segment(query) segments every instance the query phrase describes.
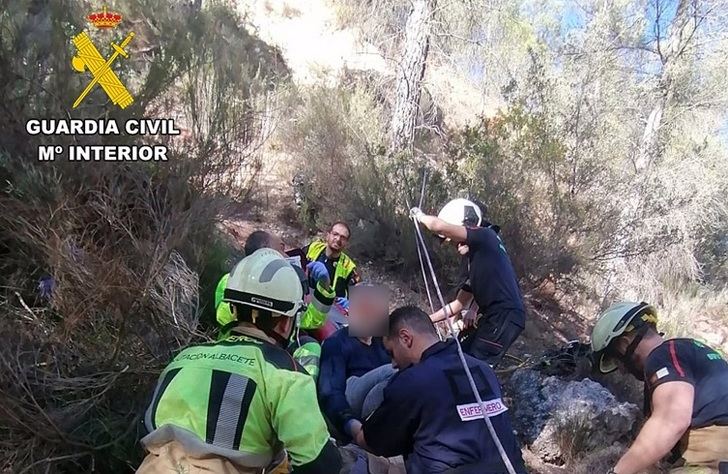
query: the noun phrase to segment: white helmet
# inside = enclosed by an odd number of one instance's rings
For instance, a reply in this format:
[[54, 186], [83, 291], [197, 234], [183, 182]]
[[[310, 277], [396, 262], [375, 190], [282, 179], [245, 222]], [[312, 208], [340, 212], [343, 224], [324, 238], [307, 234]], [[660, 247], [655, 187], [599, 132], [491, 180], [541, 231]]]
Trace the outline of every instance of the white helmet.
[[295, 318], [303, 303], [303, 292], [299, 276], [295, 270], [281, 255], [278, 251], [267, 248], [262, 248], [241, 260], [235, 267], [230, 274], [222, 301], [241, 304]]
[[439, 218], [450, 224], [461, 226], [465, 225], [476, 226], [480, 226], [482, 222], [482, 212], [479, 206], [469, 200], [461, 198], [457, 198], [450, 201], [442, 208], [438, 215]]
[[628, 333], [648, 324], [654, 327], [657, 323], [657, 312], [655, 308], [647, 303], [625, 302], [619, 302], [612, 305], [601, 314], [592, 331], [591, 340], [591, 348], [596, 358], [598, 370], [602, 373], [610, 373], [618, 368], [618, 364], [613, 354], [609, 354], [608, 348], [612, 342], [623, 334]]

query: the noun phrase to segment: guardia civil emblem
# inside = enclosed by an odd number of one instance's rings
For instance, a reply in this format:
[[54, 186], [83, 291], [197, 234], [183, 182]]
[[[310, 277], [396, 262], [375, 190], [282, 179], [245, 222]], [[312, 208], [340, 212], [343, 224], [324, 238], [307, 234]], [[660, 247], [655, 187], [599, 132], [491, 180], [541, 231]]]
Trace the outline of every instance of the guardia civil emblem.
[[[120, 44], [110, 42], [112, 54], [106, 60], [101, 54], [85, 31], [71, 39], [78, 52], [71, 62], [73, 69], [80, 73], [89, 72], [91, 80], [73, 104], [73, 108], [77, 107], [98, 83], [113, 103], [123, 109], [133, 103], [133, 98], [112, 68], [118, 57], [128, 58], [129, 54], [125, 49], [134, 37], [134, 33], [130, 32]], [[117, 27], [122, 20], [122, 14], [110, 11], [104, 6], [102, 11], [90, 13], [87, 17], [88, 21], [97, 28], [104, 30], [111, 30]]]

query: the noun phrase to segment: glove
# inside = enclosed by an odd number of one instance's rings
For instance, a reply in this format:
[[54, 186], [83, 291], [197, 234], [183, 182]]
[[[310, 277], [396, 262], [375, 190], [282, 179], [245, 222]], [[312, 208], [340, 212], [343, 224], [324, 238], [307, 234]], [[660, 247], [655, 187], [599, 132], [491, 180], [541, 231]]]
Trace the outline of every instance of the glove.
[[315, 261], [309, 263], [306, 268], [307, 268], [308, 274], [316, 283], [322, 282], [329, 283], [329, 276], [328, 271], [326, 267], [322, 262]]
[[339, 306], [346, 311], [348, 311], [349, 307], [349, 300], [345, 297], [336, 297], [334, 301], [335, 305]]
[[418, 207], [414, 207], [410, 209], [410, 218], [413, 218], [419, 221], [421, 217], [421, 216], [425, 215], [422, 210]]

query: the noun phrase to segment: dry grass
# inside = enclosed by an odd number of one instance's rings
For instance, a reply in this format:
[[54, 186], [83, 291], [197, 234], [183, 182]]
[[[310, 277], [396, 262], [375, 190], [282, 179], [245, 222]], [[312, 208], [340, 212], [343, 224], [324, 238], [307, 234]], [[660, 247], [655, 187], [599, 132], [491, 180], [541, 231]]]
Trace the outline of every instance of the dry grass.
[[591, 446], [589, 440], [592, 433], [590, 428], [594, 424], [584, 415], [580, 416], [571, 416], [561, 420], [556, 420], [555, 435], [556, 442], [563, 457], [563, 461], [567, 463], [572, 463], [578, 460], [582, 457], [590, 450]]
[[[159, 196], [182, 191], [174, 187], [188, 185], [178, 179], [158, 182], [151, 188], [134, 173], [118, 176], [111, 167], [88, 169], [83, 184], [75, 188], [73, 180], [61, 180], [54, 191], [59, 199], [41, 204], [7, 195], [0, 198], [0, 240], [11, 252], [2, 264], [2, 282], [0, 336], [0, 378], [5, 381], [0, 388], [0, 438], [0, 462], [18, 472], [43, 472], [64, 466], [76, 472], [88, 471], [93, 467], [118, 472], [139, 454], [134, 448], [137, 437], [138, 417], [158, 372], [172, 354], [195, 338], [199, 339], [199, 278], [175, 247], [194, 259], [195, 242], [184, 239], [195, 235], [189, 230], [199, 225], [210, 226], [215, 212], [213, 207], [188, 208], [184, 202], [159, 200]], [[35, 288], [39, 275], [52, 275], [54, 283], [49, 297], [40, 296]], [[125, 199], [120, 200], [106, 184], [111, 178]]]
[[587, 455], [577, 463], [573, 464], [573, 474], [587, 474], [607, 472], [614, 467], [626, 448], [622, 446], [616, 445], [614, 446], [608, 446]]
[[[0, 155], [0, 318], [0, 470], [15, 472], [130, 472], [139, 462], [139, 420], [160, 370], [181, 347], [206, 336], [200, 332], [200, 315], [221, 273], [226, 253], [217, 239], [216, 223], [228, 212], [231, 199], [246, 200], [260, 167], [260, 149], [271, 132], [275, 83], [288, 74], [276, 51], [247, 32], [226, 5], [216, 3], [201, 11], [192, 13], [193, 3], [169, 10], [155, 2], [118, 2], [116, 8], [137, 20], [138, 47], [122, 71], [137, 101], [124, 112], [109, 108], [102, 94], [92, 94], [73, 117], [114, 118], [121, 124], [127, 117], [172, 117], [184, 134], [176, 137], [53, 137], [53, 143], [127, 144], [155, 140], [169, 146], [167, 163], [70, 163], [60, 159], [48, 164], [34, 161], [41, 137], [28, 137], [23, 128], [28, 117], [68, 117], [66, 98], [76, 95], [81, 78], [68, 68], [68, 30], [84, 20], [79, 6], [53, 1], [41, 10], [22, 0], [0, 18], [0, 27], [7, 33], [0, 45], [0, 90], [5, 111], [0, 119], [4, 132]], [[38, 283], [43, 276], [54, 279], [49, 295], [39, 295]]]

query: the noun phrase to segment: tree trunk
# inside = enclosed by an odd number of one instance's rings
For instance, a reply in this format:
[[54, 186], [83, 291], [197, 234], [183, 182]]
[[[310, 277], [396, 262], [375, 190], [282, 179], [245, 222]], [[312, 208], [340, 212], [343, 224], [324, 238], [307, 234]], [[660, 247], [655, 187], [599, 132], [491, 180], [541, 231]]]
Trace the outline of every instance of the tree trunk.
[[[657, 38], [657, 52], [660, 57], [661, 66], [656, 91], [656, 99], [652, 107], [645, 126], [641, 140], [633, 156], [633, 164], [636, 174], [631, 195], [625, 200], [625, 204], [620, 216], [621, 235], [617, 237], [619, 249], [622, 255], [627, 254], [631, 243], [633, 229], [641, 222], [640, 211], [650, 190], [644, 184], [649, 180], [651, 166], [659, 159], [662, 147], [660, 130], [665, 126], [665, 119], [669, 116], [675, 95], [681, 85], [675, 76], [676, 65], [692, 40], [697, 27], [696, 16], [702, 0], [678, 0], [675, 16], [669, 24], [664, 38], [660, 37], [659, 27], [655, 26]], [[667, 9], [666, 5], [670, 4], [670, 0], [654, 0], [658, 12], [656, 26], [660, 22], [659, 11]], [[612, 264], [613, 271], [618, 265], [624, 264], [626, 260], [622, 257], [615, 260]]]
[[652, 162], [658, 158], [660, 146], [658, 132], [663, 123], [664, 114], [666, 109], [670, 104], [675, 92], [675, 86], [673, 74], [674, 63], [685, 50], [692, 38], [698, 25], [695, 19], [698, 7], [697, 2], [693, 0], [679, 0], [675, 15], [669, 27], [669, 36], [663, 45], [658, 38], [658, 50], [662, 64], [662, 68], [659, 81], [659, 98], [653, 107], [644, 130], [638, 155], [634, 162], [635, 170], [640, 173], [645, 171]]
[[425, 72], [431, 29], [431, 21], [436, 4], [436, 0], [414, 0], [412, 8], [406, 24], [404, 51], [397, 69], [394, 106], [390, 126], [390, 153], [396, 153], [412, 149], [415, 125], [417, 117], [421, 92], [421, 83]]

